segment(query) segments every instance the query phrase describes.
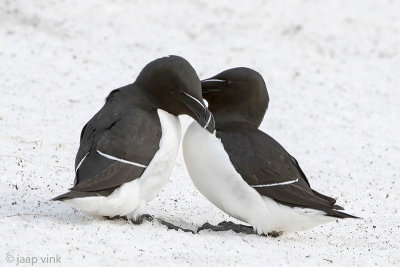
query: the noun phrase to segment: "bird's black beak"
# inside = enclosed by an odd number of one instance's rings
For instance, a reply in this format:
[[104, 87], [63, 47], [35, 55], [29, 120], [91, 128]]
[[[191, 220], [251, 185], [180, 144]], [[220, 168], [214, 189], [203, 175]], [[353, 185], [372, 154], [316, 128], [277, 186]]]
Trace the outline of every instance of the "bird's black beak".
[[205, 129], [209, 131], [210, 133], [214, 133], [215, 129], [215, 122], [214, 118], [212, 114], [206, 106], [203, 101], [196, 98], [184, 92], [183, 91], [184, 96], [182, 99], [182, 101], [191, 111], [194, 115], [194, 119]]
[[220, 89], [227, 85], [227, 81], [225, 80], [213, 78], [209, 78], [201, 81], [202, 93], [203, 94], [205, 94], [215, 92], [220, 92], [224, 90]]

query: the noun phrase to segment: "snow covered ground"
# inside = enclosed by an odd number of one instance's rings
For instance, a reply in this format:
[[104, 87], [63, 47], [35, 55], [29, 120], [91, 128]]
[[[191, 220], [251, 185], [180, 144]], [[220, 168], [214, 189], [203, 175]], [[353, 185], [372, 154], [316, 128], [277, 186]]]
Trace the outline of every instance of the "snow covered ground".
[[[12, 266], [36, 258], [35, 266], [46, 265], [40, 260], [59, 260], [58, 266], [149, 266], [154, 265], [235, 266], [381, 266], [400, 265], [400, 180], [400, 1], [312, 1], [215, 1], [195, 0], [191, 1], [65, 0], [1, 0], [0, 8], [0, 266]], [[261, 128], [274, 137], [299, 161], [314, 188], [337, 199], [349, 213], [361, 216], [365, 220], [346, 220], [274, 239], [245, 234], [205, 232], [196, 235], [168, 230], [155, 221], [136, 226], [123, 221], [108, 221], [86, 215], [63, 204], [47, 201], [71, 187], [74, 177], [73, 164], [78, 145], [81, 128], [102, 105], [105, 98], [112, 89], [131, 83], [144, 65], [155, 58], [170, 54], [181, 55], [189, 60], [202, 78], [209, 77], [227, 68], [246, 65], [257, 70], [265, 77], [271, 99], [270, 106]], [[145, 207], [143, 212], [193, 229], [207, 221], [214, 224], [231, 218], [217, 209], [196, 191], [189, 178], [180, 152], [171, 180], [160, 195]], [[183, 131], [192, 120], [187, 117], [182, 117]]]

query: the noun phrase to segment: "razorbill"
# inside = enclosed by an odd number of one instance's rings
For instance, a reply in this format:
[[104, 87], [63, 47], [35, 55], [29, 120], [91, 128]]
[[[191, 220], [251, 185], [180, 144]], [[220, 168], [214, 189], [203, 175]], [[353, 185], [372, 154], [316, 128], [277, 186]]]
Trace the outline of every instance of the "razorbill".
[[75, 161], [75, 178], [74, 185], [68, 192], [53, 199], [62, 201], [93, 215], [109, 217], [126, 217], [139, 224], [143, 219], [139, 214], [140, 208], [155, 197], [167, 182], [174, 166], [180, 141], [180, 123], [177, 115], [187, 114], [196, 120], [199, 126], [210, 132], [214, 132], [214, 121], [202, 98], [200, 81], [195, 71], [188, 61], [179, 56], [170, 56], [157, 59], [146, 65], [133, 83], [112, 91], [108, 96], [104, 105], [83, 128], [80, 137], [80, 146]]
[[[357, 218], [339, 211], [344, 209], [335, 204], [336, 200], [313, 190], [295, 158], [290, 155], [276, 140], [258, 129], [268, 107], [269, 99], [265, 83], [261, 75], [255, 71], [247, 68], [234, 68], [223, 72], [211, 78], [201, 81], [203, 97], [209, 104], [208, 108], [214, 114], [216, 134], [205, 130], [196, 123], [192, 123], [186, 131], [183, 142], [183, 152], [186, 165], [192, 181], [199, 191], [211, 202], [223, 211], [235, 218], [251, 225], [257, 234], [271, 235], [276, 236], [282, 233], [305, 230], [339, 218]], [[210, 229], [217, 230], [230, 224], [224, 223]], [[208, 228], [203, 226], [199, 230]]]

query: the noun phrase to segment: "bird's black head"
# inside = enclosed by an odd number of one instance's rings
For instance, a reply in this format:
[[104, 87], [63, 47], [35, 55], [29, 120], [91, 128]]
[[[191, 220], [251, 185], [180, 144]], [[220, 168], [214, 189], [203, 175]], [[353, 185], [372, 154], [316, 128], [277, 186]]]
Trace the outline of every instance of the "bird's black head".
[[268, 106], [269, 98], [266, 86], [263, 78], [259, 73], [249, 68], [240, 67], [227, 70], [216, 75], [208, 79], [201, 81], [203, 97], [208, 101], [210, 110], [214, 115], [217, 130], [233, 124], [243, 123], [251, 127], [258, 128], [262, 121]]
[[201, 85], [200, 81], [194, 69], [187, 60], [178, 56], [169, 56], [154, 60], [145, 66], [136, 79], [135, 84], [146, 92], [152, 100], [156, 107], [164, 110], [176, 116], [185, 114], [190, 116], [196, 120], [201, 126], [210, 132], [214, 132], [215, 126], [213, 115], [207, 108], [202, 98]]

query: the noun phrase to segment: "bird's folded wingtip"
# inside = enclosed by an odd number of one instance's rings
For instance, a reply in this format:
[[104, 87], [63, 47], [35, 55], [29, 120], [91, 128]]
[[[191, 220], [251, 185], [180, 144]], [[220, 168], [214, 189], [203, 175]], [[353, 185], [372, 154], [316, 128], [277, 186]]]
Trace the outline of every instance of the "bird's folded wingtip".
[[65, 199], [68, 195], [69, 194], [71, 193], [69, 192], [62, 194], [51, 199], [49, 200], [52, 201], [61, 201]]

